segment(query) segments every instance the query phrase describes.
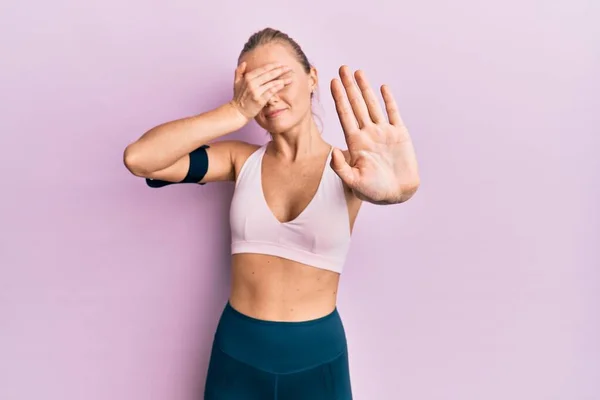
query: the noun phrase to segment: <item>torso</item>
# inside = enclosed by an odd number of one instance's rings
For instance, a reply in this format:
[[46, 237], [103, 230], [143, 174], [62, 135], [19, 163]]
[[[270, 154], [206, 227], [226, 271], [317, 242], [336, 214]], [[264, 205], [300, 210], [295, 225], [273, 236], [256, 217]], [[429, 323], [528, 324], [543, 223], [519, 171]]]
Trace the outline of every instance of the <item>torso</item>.
[[[232, 255], [232, 286], [229, 300], [232, 306], [241, 312], [256, 318], [277, 321], [302, 321], [318, 318], [332, 312], [336, 305], [340, 273], [321, 269], [290, 260], [270, 255], [241, 253]], [[262, 187], [265, 200], [274, 217], [282, 223], [293, 220], [308, 206], [317, 191], [323, 172], [323, 167], [332, 168], [325, 161], [329, 153], [329, 148], [323, 146], [323, 150], [309, 159], [293, 162], [284, 162], [278, 159], [269, 151], [265, 152], [262, 167]], [[346, 190], [350, 229], [352, 228], [360, 207], [361, 203], [350, 191]], [[236, 178], [251, 151], [235, 160]], [[250, 146], [255, 150], [259, 146]]]

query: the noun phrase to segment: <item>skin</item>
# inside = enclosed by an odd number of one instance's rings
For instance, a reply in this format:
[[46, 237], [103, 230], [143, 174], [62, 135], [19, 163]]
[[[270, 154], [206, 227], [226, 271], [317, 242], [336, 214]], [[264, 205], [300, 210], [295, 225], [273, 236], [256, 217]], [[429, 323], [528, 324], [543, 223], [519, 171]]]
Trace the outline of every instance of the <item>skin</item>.
[[[351, 231], [362, 203], [366, 201], [375, 204], [396, 204], [405, 202], [413, 196], [419, 185], [418, 169], [412, 141], [401, 119], [391, 92], [386, 86], [380, 87], [386, 110], [382, 109], [363, 72], [359, 70], [353, 75], [347, 65], [339, 69], [340, 78], [332, 80], [330, 87], [347, 145], [347, 150], [334, 149], [331, 164], [325, 165], [331, 146], [321, 136], [311, 112], [311, 92], [318, 86], [318, 74], [314, 67], [307, 74], [288, 44], [275, 42], [260, 46], [241, 57], [234, 77], [234, 97], [231, 102], [207, 113], [161, 125], [152, 129], [127, 148], [124, 155], [125, 164], [134, 175], [177, 182], [184, 178], [189, 166], [187, 154], [204, 143], [238, 129], [252, 119], [271, 134], [272, 138], [264, 155], [262, 167], [262, 189], [265, 200], [274, 217], [282, 223], [293, 220], [306, 208], [316, 193], [324, 168], [332, 168], [344, 182]], [[336, 306], [340, 274], [274, 256], [257, 254], [233, 254], [232, 259], [232, 283], [230, 301], [234, 308], [255, 318], [277, 321], [302, 321], [317, 318], [330, 313]], [[223, 140], [212, 143], [208, 150], [209, 170], [201, 182], [222, 181], [235, 181], [245, 161], [259, 146], [241, 141]], [[179, 134], [187, 140], [173, 140]]]
[[[240, 60], [250, 71], [270, 63], [282, 63], [291, 67], [290, 71], [283, 74], [282, 78], [291, 77], [293, 82], [273, 96], [255, 118], [256, 122], [272, 134], [272, 141], [267, 148], [262, 164], [263, 195], [274, 217], [281, 222], [291, 221], [305, 209], [315, 194], [324, 168], [331, 168], [325, 164], [331, 145], [323, 140], [311, 112], [310, 92], [318, 85], [317, 71], [313, 69], [307, 74], [286, 45], [275, 43], [260, 47], [244, 55]], [[246, 314], [262, 319], [292, 321], [313, 319], [331, 312], [335, 308], [340, 275], [334, 272], [320, 269], [289, 260], [273, 256], [256, 254], [237, 254], [232, 256], [232, 288], [230, 300], [233, 307]], [[347, 194], [350, 223], [352, 227], [362, 202], [347, 190]], [[268, 114], [276, 110], [285, 110], [273, 118], [269, 118]], [[245, 160], [241, 159], [237, 172]]]

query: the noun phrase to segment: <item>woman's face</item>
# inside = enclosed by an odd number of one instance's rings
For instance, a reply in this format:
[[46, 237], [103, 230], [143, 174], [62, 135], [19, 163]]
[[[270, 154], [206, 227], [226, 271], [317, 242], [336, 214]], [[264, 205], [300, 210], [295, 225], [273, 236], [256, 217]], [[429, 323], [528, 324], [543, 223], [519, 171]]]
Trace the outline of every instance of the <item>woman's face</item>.
[[280, 77], [283, 78], [292, 78], [292, 82], [273, 96], [255, 118], [256, 122], [263, 128], [272, 134], [287, 132], [306, 119], [312, 117], [311, 106], [311, 92], [316, 88], [317, 80], [316, 70], [312, 67], [310, 73], [306, 73], [303, 67], [294, 54], [292, 49], [285, 43], [275, 42], [260, 46], [242, 56], [240, 62], [247, 61], [246, 72], [250, 71], [270, 63], [280, 63], [289, 66], [293, 69]]

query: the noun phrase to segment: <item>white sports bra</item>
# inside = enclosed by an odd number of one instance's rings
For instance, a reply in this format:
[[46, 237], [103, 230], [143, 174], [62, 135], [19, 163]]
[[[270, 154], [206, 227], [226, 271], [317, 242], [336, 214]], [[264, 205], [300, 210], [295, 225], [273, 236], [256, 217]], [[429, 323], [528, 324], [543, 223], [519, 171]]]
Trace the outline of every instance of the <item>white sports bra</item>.
[[350, 224], [347, 204], [342, 181], [329, 165], [332, 153], [330, 150], [316, 194], [300, 215], [291, 221], [282, 223], [273, 214], [266, 202], [262, 188], [262, 161], [267, 143], [250, 155], [243, 165], [238, 176], [230, 209], [230, 223], [232, 238], [231, 248], [232, 254], [243, 253], [256, 253], [277, 256], [319, 268], [341, 273], [345, 262], [351, 239]]

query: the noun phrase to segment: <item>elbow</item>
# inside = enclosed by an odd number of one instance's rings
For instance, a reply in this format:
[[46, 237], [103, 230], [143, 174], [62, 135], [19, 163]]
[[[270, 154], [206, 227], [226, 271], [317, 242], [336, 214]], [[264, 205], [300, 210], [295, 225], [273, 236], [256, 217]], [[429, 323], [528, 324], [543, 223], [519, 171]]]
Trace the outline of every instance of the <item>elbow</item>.
[[134, 175], [140, 177], [146, 177], [149, 173], [148, 169], [144, 166], [143, 160], [138, 151], [135, 150], [134, 144], [130, 144], [124, 151], [123, 156], [123, 162], [126, 168]]

